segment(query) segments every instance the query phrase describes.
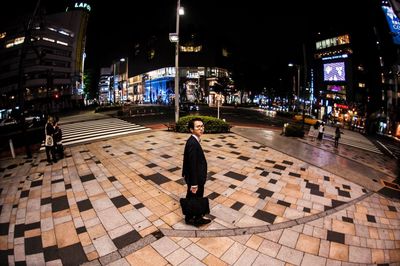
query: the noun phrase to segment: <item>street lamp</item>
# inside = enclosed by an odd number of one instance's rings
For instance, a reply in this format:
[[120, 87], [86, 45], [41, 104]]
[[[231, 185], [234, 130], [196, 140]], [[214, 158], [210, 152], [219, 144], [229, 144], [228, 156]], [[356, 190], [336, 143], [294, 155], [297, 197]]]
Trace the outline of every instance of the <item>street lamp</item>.
[[[296, 108], [298, 104], [299, 107], [300, 106], [300, 102], [299, 104], [300, 98], [300, 70], [301, 66], [297, 64], [289, 63], [288, 66], [291, 67], [296, 67], [297, 73], [297, 103]], [[302, 128], [304, 128], [305, 120], [305, 101], [304, 92], [303, 94], [303, 102], [302, 119]]]
[[177, 123], [179, 119], [179, 17], [180, 15], [184, 15], [184, 10], [180, 5], [180, 0], [177, 0], [176, 22], [176, 32], [174, 33], [170, 33], [169, 35], [169, 39], [170, 41], [175, 43], [175, 86], [174, 90], [175, 94], [175, 122]]

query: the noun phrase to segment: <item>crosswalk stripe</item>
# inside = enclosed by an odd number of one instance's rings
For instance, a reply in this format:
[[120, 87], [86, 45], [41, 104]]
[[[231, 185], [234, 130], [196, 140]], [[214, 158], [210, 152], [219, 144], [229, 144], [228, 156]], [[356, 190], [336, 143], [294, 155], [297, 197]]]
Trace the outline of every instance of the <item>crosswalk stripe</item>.
[[[63, 133], [63, 139], [62, 141], [64, 146], [96, 140], [112, 137], [118, 136], [150, 130], [149, 128], [144, 127], [140, 125], [134, 124], [115, 118], [106, 118], [106, 119], [86, 121], [82, 122], [76, 122], [68, 124], [60, 125]], [[45, 150], [44, 142], [39, 150]]]

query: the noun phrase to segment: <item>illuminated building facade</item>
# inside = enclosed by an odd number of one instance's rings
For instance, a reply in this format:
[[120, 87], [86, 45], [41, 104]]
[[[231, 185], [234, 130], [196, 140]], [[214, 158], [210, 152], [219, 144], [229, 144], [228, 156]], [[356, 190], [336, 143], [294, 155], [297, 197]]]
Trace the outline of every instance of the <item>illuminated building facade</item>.
[[74, 3], [64, 12], [51, 14], [39, 17], [34, 15], [30, 20], [29, 27], [25, 30], [22, 22], [14, 23], [13, 26], [1, 30], [0, 47], [0, 105], [4, 108], [20, 108], [47, 111], [56, 111], [61, 109], [70, 108], [80, 104], [83, 100], [83, 75], [85, 55], [86, 31], [90, 6], [84, 3]]

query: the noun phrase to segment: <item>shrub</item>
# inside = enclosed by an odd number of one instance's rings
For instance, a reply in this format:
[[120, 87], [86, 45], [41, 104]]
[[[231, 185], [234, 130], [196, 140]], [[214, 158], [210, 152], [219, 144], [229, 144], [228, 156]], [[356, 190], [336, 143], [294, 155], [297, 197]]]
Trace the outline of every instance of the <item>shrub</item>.
[[176, 125], [176, 132], [186, 133], [190, 132], [188, 128], [188, 122], [192, 119], [197, 118], [201, 118], [203, 121], [205, 128], [205, 133], [223, 133], [230, 132], [230, 130], [231, 126], [226, 122], [220, 119], [213, 117], [208, 116], [188, 115], [190, 116], [185, 116], [180, 118]]
[[304, 132], [301, 126], [302, 125], [290, 124], [286, 126], [285, 132], [285, 136], [299, 137], [303, 137], [304, 136]]

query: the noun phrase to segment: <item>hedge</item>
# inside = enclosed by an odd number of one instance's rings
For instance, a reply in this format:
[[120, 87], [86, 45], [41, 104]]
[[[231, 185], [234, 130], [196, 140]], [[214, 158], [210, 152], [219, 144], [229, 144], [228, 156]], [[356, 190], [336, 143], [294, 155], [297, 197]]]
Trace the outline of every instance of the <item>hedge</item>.
[[175, 128], [176, 132], [186, 133], [190, 132], [188, 128], [188, 122], [193, 119], [196, 118], [201, 118], [203, 121], [205, 128], [205, 133], [225, 133], [230, 132], [230, 130], [231, 126], [226, 122], [220, 119], [214, 117], [208, 116], [188, 115], [190, 116], [185, 116], [180, 118], [176, 124]]

